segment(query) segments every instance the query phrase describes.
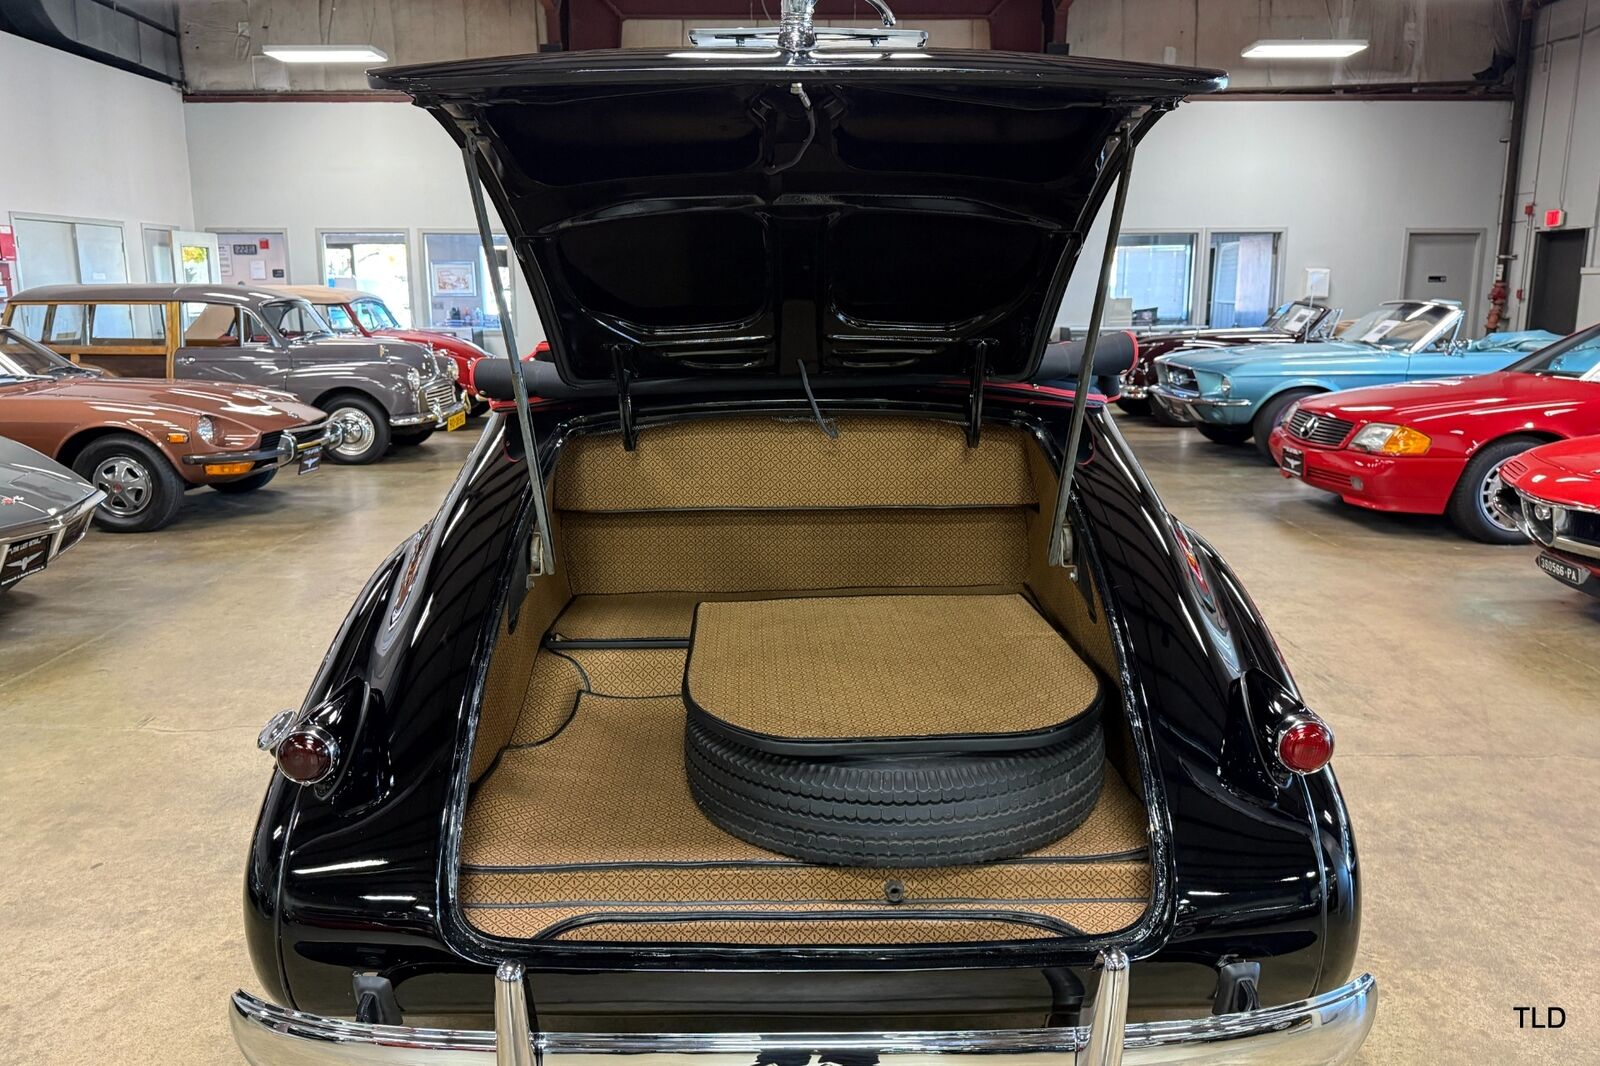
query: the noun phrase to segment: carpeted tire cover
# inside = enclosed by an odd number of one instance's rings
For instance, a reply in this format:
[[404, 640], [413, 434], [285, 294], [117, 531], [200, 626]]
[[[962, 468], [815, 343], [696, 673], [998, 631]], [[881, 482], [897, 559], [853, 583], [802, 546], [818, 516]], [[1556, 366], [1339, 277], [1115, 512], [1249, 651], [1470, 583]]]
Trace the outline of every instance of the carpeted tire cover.
[[705, 816], [729, 833], [762, 847], [813, 862], [850, 866], [940, 867], [996, 861], [1036, 849], [1073, 831], [1093, 810], [1103, 780], [1104, 744], [1099, 724], [1074, 740], [1024, 751], [893, 754], [814, 759], [766, 753], [728, 739], [691, 720], [685, 732], [685, 762], [691, 791]]

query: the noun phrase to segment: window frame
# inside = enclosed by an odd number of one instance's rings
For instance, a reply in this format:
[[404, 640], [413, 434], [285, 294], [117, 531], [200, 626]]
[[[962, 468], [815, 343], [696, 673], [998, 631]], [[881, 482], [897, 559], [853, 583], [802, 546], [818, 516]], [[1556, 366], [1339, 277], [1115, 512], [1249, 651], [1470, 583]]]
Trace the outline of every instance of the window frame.
[[[36, 212], [14, 211], [9, 213], [8, 220], [15, 234], [17, 222], [35, 222], [73, 225], [74, 265], [77, 279], [73, 284], [98, 284], [94, 282], [85, 282], [82, 277], [76, 229], [78, 225], [100, 226], [117, 229], [122, 252], [122, 272], [124, 282], [130, 279], [126, 225], [123, 221], [85, 216], [59, 215]], [[24, 242], [20, 241], [14, 283], [18, 292], [35, 285], [28, 279], [24, 258], [21, 253]]]
[[[424, 270], [420, 282], [423, 300], [415, 306], [431, 309], [432, 294], [430, 281], [432, 265], [428, 255], [427, 240], [428, 235], [456, 236], [467, 235], [474, 238], [479, 256], [484, 256], [479, 230], [467, 228], [431, 227], [418, 230]], [[509, 283], [506, 288], [507, 307], [503, 309], [503, 315], [510, 319], [513, 330], [518, 327], [517, 312], [519, 265], [515, 242], [506, 231], [491, 230], [491, 241], [505, 239], [508, 256]], [[427, 324], [412, 327], [426, 329], [449, 329], [458, 327], [433, 324], [429, 313]], [[491, 331], [500, 334], [503, 342], [504, 330], [502, 326]], [[484, 298], [492, 300], [492, 294], [486, 293]]]
[[1209, 260], [1214, 236], [1221, 234], [1270, 234], [1276, 237], [1273, 277], [1273, 293], [1268, 302], [1269, 314], [1284, 303], [1296, 300], [1310, 300], [1302, 296], [1288, 296], [1286, 289], [1286, 255], [1288, 228], [1281, 226], [1230, 226], [1226, 227], [1208, 227], [1202, 231], [1206, 262], [1201, 265], [1200, 273], [1204, 291], [1200, 302], [1205, 310], [1203, 326], [1210, 328], [1212, 293], [1214, 278]]
[[327, 260], [327, 236], [332, 235], [353, 235], [388, 237], [400, 236], [400, 243], [405, 249], [406, 289], [410, 306], [408, 312], [413, 324], [399, 326], [403, 329], [417, 328], [416, 321], [417, 295], [420, 283], [414, 268], [418, 259], [414, 245], [416, 231], [409, 227], [362, 226], [358, 227], [317, 227], [314, 231], [318, 272], [316, 285], [328, 285]]
[[[1200, 300], [1201, 286], [1203, 282], [1200, 249], [1205, 246], [1207, 230], [1166, 227], [1147, 227], [1143, 228], [1124, 228], [1118, 232], [1116, 251], [1121, 252], [1123, 239], [1128, 237], [1167, 236], [1181, 235], [1193, 238], [1188, 275], [1187, 317], [1175, 322], [1157, 322], [1157, 328], [1174, 328], [1194, 325], [1194, 311]], [[1108, 299], [1112, 297], [1108, 287]]]

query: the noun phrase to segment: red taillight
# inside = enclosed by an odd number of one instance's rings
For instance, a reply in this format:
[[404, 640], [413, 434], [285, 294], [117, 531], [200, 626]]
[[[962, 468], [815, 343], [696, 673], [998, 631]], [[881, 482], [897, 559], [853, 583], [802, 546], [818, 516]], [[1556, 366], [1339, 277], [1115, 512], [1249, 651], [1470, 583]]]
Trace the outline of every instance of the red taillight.
[[1320, 770], [1330, 761], [1334, 748], [1334, 740], [1332, 732], [1323, 722], [1302, 720], [1292, 724], [1279, 734], [1277, 745], [1278, 758], [1285, 767], [1294, 773], [1307, 774]]
[[275, 747], [274, 755], [278, 768], [289, 780], [302, 785], [315, 784], [324, 780], [332, 773], [337, 757], [337, 746], [330, 736], [319, 727], [295, 729], [284, 737]]

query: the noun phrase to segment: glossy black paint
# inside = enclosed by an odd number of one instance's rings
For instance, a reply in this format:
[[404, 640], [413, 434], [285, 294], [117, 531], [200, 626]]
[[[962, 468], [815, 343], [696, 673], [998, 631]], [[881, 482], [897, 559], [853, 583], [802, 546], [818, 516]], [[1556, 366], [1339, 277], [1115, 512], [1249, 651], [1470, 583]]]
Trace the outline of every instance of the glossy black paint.
[[1190, 94], [1222, 88], [1223, 72], [1053, 56], [931, 50], [790, 54], [754, 49], [741, 51], [648, 50], [548, 55], [388, 69], [373, 74], [374, 86], [408, 92], [479, 158], [478, 167], [529, 279], [561, 378], [568, 383], [615, 381], [620, 368], [641, 379], [736, 373], [793, 376], [804, 361], [812, 377], [880, 372], [962, 373], [981, 342], [992, 381], [1030, 381], [1093, 215], [1120, 171], [1118, 162], [1162, 114]]
[[[350, 763], [324, 796], [274, 780], [264, 806], [247, 879], [247, 941], [267, 992], [302, 1010], [352, 1015], [351, 972], [376, 969], [393, 977], [402, 1008], [412, 1012], [483, 1012], [489, 1003], [491, 963], [504, 957], [527, 961], [535, 1003], [561, 1004], [559, 1015], [609, 1017], [607, 1004], [628, 1003], [645, 1013], [684, 998], [700, 1007], [673, 1024], [709, 1027], [753, 1012], [788, 1013], [790, 1027], [801, 1027], [812, 1002], [872, 972], [876, 998], [862, 1010], [863, 1025], [966, 997], [999, 1009], [995, 988], [1016, 987], [1012, 1009], [1056, 995], [1055, 1017], [1076, 1009], [1061, 992], [1087, 980], [1098, 947], [1118, 942], [1135, 958], [1131, 1005], [1135, 1014], [1206, 1013], [1223, 961], [1260, 961], [1262, 1002], [1279, 1004], [1343, 982], [1352, 962], [1359, 920], [1355, 850], [1331, 772], [1276, 787], [1252, 740], [1265, 728], [1238, 681], [1252, 669], [1295, 691], [1259, 615], [1224, 563], [1194, 533], [1172, 524], [1103, 408], [1091, 410], [1080, 471], [1077, 521], [1124, 660], [1127, 707], [1153, 813], [1152, 858], [1159, 886], [1145, 921], [1123, 934], [1061, 946], [1029, 942], [977, 948], [620, 948], [493, 941], [467, 927], [453, 903], [455, 813], [486, 650], [520, 557], [513, 534], [528, 527], [529, 493], [515, 433], [495, 415], [436, 519], [380, 567], [337, 639], [306, 702], [310, 708], [355, 680], [371, 689], [362, 711], [331, 722]], [[861, 395], [841, 386], [819, 391], [824, 410], [898, 410], [959, 422], [966, 415], [966, 389], [954, 384]], [[984, 402], [986, 422], [1025, 425], [1058, 450], [1070, 404], [1023, 387], [994, 387]], [[694, 402], [663, 397], [638, 403], [641, 432], [663, 420], [765, 409], [800, 412], [805, 400], [772, 393]], [[535, 414], [545, 467], [553, 466], [566, 431], [616, 426], [614, 399], [539, 404]], [[747, 981], [713, 977], [712, 971], [741, 971]], [[677, 981], [649, 975], [680, 970]]]

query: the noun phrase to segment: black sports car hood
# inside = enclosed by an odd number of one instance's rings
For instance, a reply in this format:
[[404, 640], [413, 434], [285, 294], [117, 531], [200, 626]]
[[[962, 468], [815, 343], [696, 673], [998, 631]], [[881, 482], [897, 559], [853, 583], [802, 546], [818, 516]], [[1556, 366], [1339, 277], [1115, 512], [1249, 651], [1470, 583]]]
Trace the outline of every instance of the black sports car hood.
[[478, 153], [480, 174], [510, 233], [538, 305], [562, 379], [572, 385], [615, 379], [620, 366], [637, 377], [795, 375], [801, 362], [812, 375], [965, 373], [982, 341], [990, 381], [1027, 381], [1037, 366], [1084, 235], [1128, 146], [1187, 94], [1220, 90], [1226, 77], [1217, 71], [999, 52], [841, 50], [798, 55], [752, 49], [569, 53], [393, 68], [372, 73], [374, 87], [404, 90]]

